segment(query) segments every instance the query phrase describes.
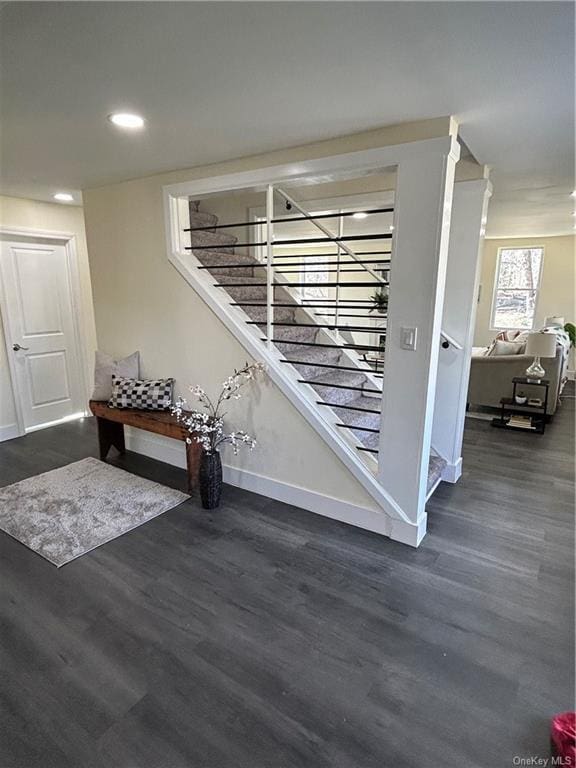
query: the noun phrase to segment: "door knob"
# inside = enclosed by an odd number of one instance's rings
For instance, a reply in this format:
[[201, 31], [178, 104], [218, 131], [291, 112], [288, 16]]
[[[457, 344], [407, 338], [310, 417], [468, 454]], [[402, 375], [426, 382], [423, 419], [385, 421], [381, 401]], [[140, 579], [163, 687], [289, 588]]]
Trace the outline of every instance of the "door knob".
[[12, 349], [13, 347], [13, 351], [17, 351], [24, 350], [26, 351], [30, 349], [29, 348], [21, 346], [20, 344], [16, 343], [14, 343]]

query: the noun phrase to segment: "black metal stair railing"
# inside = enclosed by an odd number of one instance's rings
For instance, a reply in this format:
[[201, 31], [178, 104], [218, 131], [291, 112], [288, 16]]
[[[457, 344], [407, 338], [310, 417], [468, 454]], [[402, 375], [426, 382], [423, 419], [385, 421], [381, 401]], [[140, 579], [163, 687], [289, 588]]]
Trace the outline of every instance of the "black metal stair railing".
[[[358, 343], [353, 337], [344, 338], [342, 334], [375, 334], [385, 341], [386, 329], [360, 324], [360, 320], [368, 320], [374, 305], [373, 298], [344, 297], [347, 290], [389, 288], [392, 231], [363, 234], [343, 234], [343, 220], [362, 214], [366, 216], [393, 213], [394, 207], [375, 207], [361, 211], [347, 210], [331, 213], [314, 214], [306, 211], [282, 190], [268, 187], [266, 219], [185, 228], [193, 238], [195, 232], [208, 233], [227, 229], [259, 227], [255, 236], [238, 243], [232, 235], [219, 235], [214, 243], [206, 242], [206, 237], [185, 247], [204, 261], [218, 257], [217, 263], [202, 263], [198, 269], [215, 273], [215, 286], [230, 293], [232, 306], [241, 307], [251, 317], [245, 322], [264, 331], [262, 342], [276, 345], [283, 355], [279, 362], [306, 369], [318, 368], [319, 378], [301, 373], [298, 383], [320, 389], [317, 405], [350, 414], [333, 423], [338, 428], [374, 435], [379, 434], [379, 425], [367, 426], [363, 417], [380, 415], [380, 408], [366, 407], [361, 400], [381, 396], [381, 389], [368, 386], [370, 379], [383, 380], [383, 374], [369, 364], [368, 354], [383, 352], [383, 344]], [[275, 240], [272, 225], [309, 222], [321, 230], [323, 237], [287, 237]], [[335, 292], [333, 297], [312, 296], [291, 300], [289, 291], [312, 286]], [[279, 253], [278, 249], [294, 246], [313, 249], [333, 244], [337, 250], [326, 253]], [[273, 216], [273, 194], [280, 195], [289, 211], [296, 209], [299, 215]], [[333, 402], [321, 393], [324, 388], [335, 398], [337, 390], [360, 394], [349, 402]], [[238, 257], [237, 248], [266, 249], [266, 262], [244, 255]], [[385, 249], [354, 251], [349, 244], [387, 241]], [[302, 275], [304, 268], [305, 274], [320, 273], [331, 276], [321, 283], [289, 278]], [[342, 365], [341, 356], [333, 357], [332, 351], [346, 350], [359, 364]], [[319, 341], [318, 334], [306, 338], [303, 333], [293, 338], [288, 334], [292, 330], [317, 331], [328, 334]], [[318, 322], [298, 321], [295, 312], [315, 310], [309, 317], [318, 317]], [[340, 226], [337, 234], [330, 232], [321, 221], [336, 220]], [[293, 310], [290, 321], [273, 317], [276, 310]], [[359, 451], [377, 454], [377, 448], [361, 444], [356, 446]], [[366, 273], [366, 279], [355, 280], [345, 277], [352, 273]], [[363, 418], [363, 423], [346, 422], [354, 413]], [[316, 359], [310, 354], [314, 349], [327, 351]], [[363, 374], [365, 381], [359, 381], [352, 373]], [[344, 318], [357, 320], [353, 325], [345, 324]], [[298, 356], [299, 347], [306, 351], [306, 357]], [[323, 381], [330, 375], [336, 375], [335, 381]], [[323, 259], [317, 266], [313, 260], [319, 257]], [[277, 329], [288, 332], [279, 337]], [[263, 240], [260, 234], [265, 228], [266, 236]], [[387, 313], [379, 313], [384, 322]], [[235, 270], [245, 270], [235, 276]], [[258, 314], [265, 310], [265, 318]]]
[[[380, 208], [361, 211], [357, 211], [341, 212], [333, 214], [301, 214], [297, 216], [290, 217], [274, 218], [271, 219], [272, 224], [282, 224], [294, 222], [299, 222], [308, 220], [312, 222], [316, 220], [328, 219], [343, 218], [361, 215], [365, 216], [384, 213], [391, 213], [395, 210], [392, 206], [387, 208]], [[212, 231], [220, 229], [233, 228], [237, 228], [245, 226], [256, 226], [260, 225], [260, 221], [244, 221], [234, 223], [220, 224], [211, 226], [193, 227], [186, 228], [182, 231], [189, 232]]]

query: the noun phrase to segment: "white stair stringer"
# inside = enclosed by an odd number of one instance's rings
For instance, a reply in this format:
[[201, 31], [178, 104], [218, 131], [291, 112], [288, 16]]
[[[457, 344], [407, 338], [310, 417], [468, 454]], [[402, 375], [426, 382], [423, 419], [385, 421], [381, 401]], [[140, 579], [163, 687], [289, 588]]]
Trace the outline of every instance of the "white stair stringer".
[[[246, 324], [246, 316], [241, 307], [232, 306], [228, 300], [230, 298], [223, 288], [216, 287], [217, 279], [206, 270], [201, 270], [202, 263], [194, 254], [170, 251], [169, 260], [187, 282], [207, 304], [243, 346], [252, 358], [267, 365], [269, 376], [332, 450], [377, 504], [381, 511], [368, 516], [369, 522], [350, 519], [345, 521], [374, 531], [413, 546], [418, 545], [426, 529], [426, 517], [421, 518], [417, 523], [412, 521], [380, 484], [375, 475], [377, 463], [370, 454], [360, 458], [357, 452], [353, 433], [349, 430], [340, 430], [335, 425], [342, 420], [331, 408], [323, 407], [321, 411], [316, 402], [318, 394], [311, 386], [298, 383], [299, 374], [291, 364], [280, 362], [285, 357], [275, 346], [262, 341], [262, 335], [257, 325]], [[359, 372], [366, 372], [359, 368]]]

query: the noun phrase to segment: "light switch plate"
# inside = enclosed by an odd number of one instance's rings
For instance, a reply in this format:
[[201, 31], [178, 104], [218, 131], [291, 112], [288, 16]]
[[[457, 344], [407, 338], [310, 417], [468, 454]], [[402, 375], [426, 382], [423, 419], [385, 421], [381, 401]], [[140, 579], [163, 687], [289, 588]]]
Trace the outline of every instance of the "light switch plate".
[[417, 327], [401, 327], [400, 340], [400, 344], [401, 348], [407, 350], [412, 351], [416, 351], [417, 335]]

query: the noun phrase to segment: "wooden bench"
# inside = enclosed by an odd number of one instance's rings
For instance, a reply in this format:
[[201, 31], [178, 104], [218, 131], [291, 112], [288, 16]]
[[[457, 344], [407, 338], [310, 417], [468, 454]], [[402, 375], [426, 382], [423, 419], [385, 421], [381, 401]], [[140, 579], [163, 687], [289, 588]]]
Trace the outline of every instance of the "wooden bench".
[[[169, 412], [110, 408], [106, 402], [90, 400], [89, 407], [97, 421], [100, 457], [104, 462], [112, 445], [121, 453], [125, 453], [124, 425], [183, 441], [190, 436], [187, 428], [177, 422]], [[201, 453], [201, 446], [193, 439], [191, 443], [186, 443], [186, 453], [188, 480], [188, 488], [191, 492], [197, 487]]]

